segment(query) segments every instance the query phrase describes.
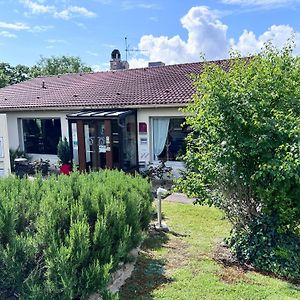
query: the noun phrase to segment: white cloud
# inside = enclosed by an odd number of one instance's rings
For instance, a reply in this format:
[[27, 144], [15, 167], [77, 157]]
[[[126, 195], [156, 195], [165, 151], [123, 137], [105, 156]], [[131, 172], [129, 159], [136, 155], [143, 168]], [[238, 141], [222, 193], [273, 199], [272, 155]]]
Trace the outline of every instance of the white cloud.
[[96, 64], [91, 66], [91, 67], [94, 72], [107, 71], [109, 70], [110, 64], [108, 63], [103, 63], [100, 65]]
[[11, 38], [16, 37], [16, 35], [6, 30], [15, 31], [26, 31], [34, 33], [38, 33], [47, 31], [53, 28], [55, 28], [51, 25], [47, 26], [43, 25], [38, 25], [30, 27], [30, 26], [24, 23], [19, 22], [11, 23], [4, 22], [0, 22], [0, 29], [6, 29], [2, 32], [1, 36], [9, 37]]
[[148, 65], [148, 61], [142, 58], [133, 58], [131, 59], [130, 59], [129, 63], [130, 69], [139, 68], [147, 67]]
[[95, 17], [96, 15], [94, 12], [90, 11], [84, 7], [74, 6], [70, 6], [65, 9], [59, 12], [56, 11], [54, 14], [54, 17], [59, 18], [66, 20], [68, 20], [71, 18], [80, 16], [89, 17], [87, 18]]
[[293, 28], [288, 25], [272, 25], [269, 29], [259, 36], [258, 37], [251, 31], [244, 30], [243, 34], [239, 38], [236, 43], [232, 38], [230, 42], [232, 49], [240, 51], [242, 55], [247, 55], [259, 52], [263, 47], [264, 43], [269, 42], [267, 41], [272, 41], [273, 45], [277, 47], [282, 47], [286, 43], [288, 38], [290, 38], [294, 36], [294, 40], [296, 45], [295, 54], [300, 54], [300, 32], [295, 32]]
[[261, 50], [265, 42], [270, 41], [277, 47], [283, 47], [287, 40], [293, 36], [296, 44], [295, 54], [300, 54], [300, 32], [294, 32], [294, 29], [288, 25], [272, 25], [269, 29], [259, 36], [256, 36], [254, 32], [245, 30], [236, 41], [226, 37], [228, 26], [221, 22], [219, 12], [211, 11], [208, 7], [202, 6], [191, 8], [186, 15], [181, 18], [182, 27], [188, 31], [188, 38], [185, 40], [178, 35], [172, 37], [162, 36], [145, 35], [141, 37], [138, 46], [138, 50], [146, 50], [146, 52], [142, 52], [137, 56], [129, 60], [130, 68], [145, 67], [149, 61], [162, 61], [168, 64], [174, 64], [188, 62], [199, 61], [202, 53], [206, 59], [214, 59], [227, 58], [229, 49], [239, 50], [243, 55], [247, 55], [255, 53]]
[[[201, 53], [206, 55], [207, 59], [216, 58], [222, 58], [227, 54], [228, 50], [226, 37], [227, 29], [228, 27], [220, 21], [215, 13], [204, 6], [192, 7], [185, 16], [181, 18], [181, 24], [188, 32], [188, 39], [184, 40], [178, 35], [171, 37], [164, 36], [156, 37], [152, 35], [145, 35], [141, 37], [138, 47], [139, 49], [147, 51], [146, 55], [150, 61], [162, 61], [168, 64], [180, 63], [194, 61], [199, 61]], [[130, 65], [136, 65], [138, 61], [130, 60]]]
[[0, 36], [8, 38], [15, 38], [18, 36], [15, 34], [11, 33], [7, 31], [0, 31]]
[[93, 12], [84, 7], [80, 6], [68, 6], [64, 9], [63, 10], [59, 10], [56, 6], [52, 5], [46, 5], [45, 6], [44, 1], [38, 0], [38, 2], [30, 0], [19, 0], [19, 2], [25, 6], [27, 8], [28, 8], [31, 14], [49, 14], [56, 18], [65, 19], [63, 20], [68, 20], [75, 17], [79, 17], [81, 16], [90, 18], [95, 16], [97, 15]]
[[20, 1], [23, 5], [29, 9], [32, 14], [37, 14], [54, 13], [55, 11], [55, 7], [53, 6], [46, 5], [42, 4], [29, 0], [20, 0]]
[[30, 27], [24, 23], [19, 22], [11, 23], [4, 22], [0, 22], [0, 28], [5, 29], [20, 31], [22, 30], [26, 30], [30, 29]]
[[38, 25], [34, 26], [28, 31], [33, 32], [34, 32], [38, 33], [47, 31], [52, 29], [55, 27], [52, 25]]

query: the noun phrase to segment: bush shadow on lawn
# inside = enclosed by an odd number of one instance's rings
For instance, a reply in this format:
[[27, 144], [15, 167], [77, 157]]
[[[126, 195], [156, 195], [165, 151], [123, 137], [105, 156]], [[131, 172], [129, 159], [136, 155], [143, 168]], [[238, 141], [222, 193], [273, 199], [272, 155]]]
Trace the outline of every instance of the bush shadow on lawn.
[[125, 285], [121, 289], [119, 295], [120, 299], [154, 299], [151, 292], [164, 284], [171, 282], [172, 280], [165, 275], [165, 269], [166, 261], [162, 259], [156, 258], [150, 252], [154, 250], [158, 251], [163, 248], [169, 239], [168, 235], [162, 231], [158, 231], [151, 225], [148, 236], [144, 241], [141, 248], [134, 270], [131, 277], [127, 280]]

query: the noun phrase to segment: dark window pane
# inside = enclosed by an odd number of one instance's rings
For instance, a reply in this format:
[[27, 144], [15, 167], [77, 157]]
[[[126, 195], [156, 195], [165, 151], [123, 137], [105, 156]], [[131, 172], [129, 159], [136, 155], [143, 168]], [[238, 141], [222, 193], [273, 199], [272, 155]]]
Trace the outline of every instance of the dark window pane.
[[[177, 160], [177, 158], [185, 153], [186, 149], [186, 144], [185, 139], [188, 133], [188, 131], [186, 127], [182, 125], [184, 121], [184, 118], [171, 118], [169, 124], [169, 126], [167, 138], [163, 152], [159, 155], [158, 159], [160, 160], [169, 161], [173, 161]], [[154, 133], [154, 139], [155, 137], [155, 131]]]
[[57, 147], [59, 140], [61, 136], [61, 123], [60, 119], [23, 119], [22, 122], [23, 128], [24, 146], [26, 153], [47, 154], [57, 154]]

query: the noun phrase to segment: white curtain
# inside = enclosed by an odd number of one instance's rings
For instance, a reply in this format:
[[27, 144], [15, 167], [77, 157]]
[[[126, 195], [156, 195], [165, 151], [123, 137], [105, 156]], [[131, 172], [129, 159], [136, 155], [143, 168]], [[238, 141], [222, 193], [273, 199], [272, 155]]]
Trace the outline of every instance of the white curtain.
[[169, 123], [170, 119], [168, 118], [154, 118], [153, 121], [153, 141], [154, 159], [158, 161], [158, 157], [162, 152], [165, 146], [168, 133]]

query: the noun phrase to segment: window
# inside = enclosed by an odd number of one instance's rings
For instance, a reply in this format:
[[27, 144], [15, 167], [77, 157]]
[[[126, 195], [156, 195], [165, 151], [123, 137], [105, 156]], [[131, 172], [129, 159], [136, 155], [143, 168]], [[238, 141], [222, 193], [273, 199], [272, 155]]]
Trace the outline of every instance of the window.
[[61, 123], [60, 119], [40, 119], [23, 119], [22, 121], [24, 144], [24, 149], [27, 153], [44, 154], [57, 154], [57, 147], [59, 140], [61, 136]]
[[153, 156], [154, 160], [175, 161], [177, 157], [185, 153], [186, 147], [185, 139], [189, 131], [187, 126], [182, 126], [185, 118], [153, 118]]

